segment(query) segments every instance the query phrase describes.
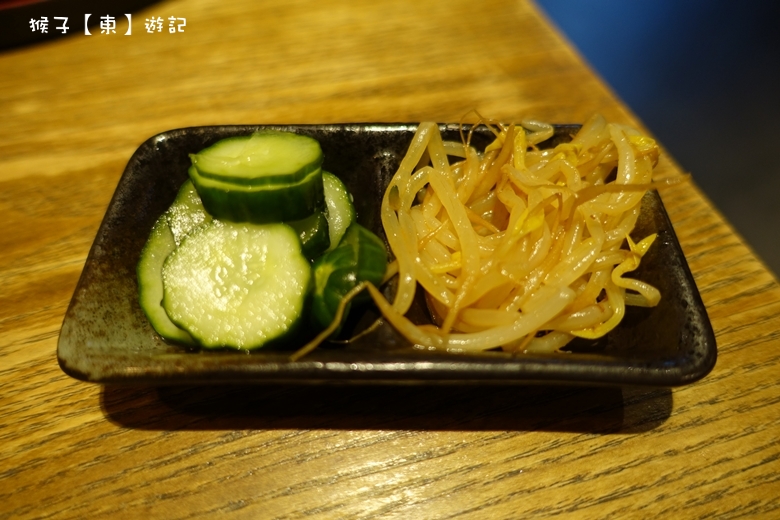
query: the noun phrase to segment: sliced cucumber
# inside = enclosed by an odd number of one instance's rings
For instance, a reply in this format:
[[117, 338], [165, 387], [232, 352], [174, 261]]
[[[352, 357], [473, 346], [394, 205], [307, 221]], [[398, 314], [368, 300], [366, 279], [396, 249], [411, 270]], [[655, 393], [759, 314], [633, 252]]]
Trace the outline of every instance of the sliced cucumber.
[[253, 225], [214, 220], [194, 230], [167, 259], [162, 269], [164, 290], [163, 307], [172, 321], [189, 332], [205, 348], [227, 347], [248, 350], [258, 348], [293, 331], [300, 321], [311, 279], [310, 264], [301, 251], [300, 240], [292, 228], [284, 224]]
[[[167, 220], [177, 246], [185, 236], [199, 226], [212, 220], [212, 216], [206, 211], [198, 194], [191, 180], [187, 180], [181, 187], [175, 200], [166, 213]], [[317, 211], [304, 219], [285, 222], [296, 231], [301, 239], [304, 255], [311, 260], [319, 256], [328, 248], [330, 241], [328, 230], [327, 210], [324, 206], [321, 211]]]
[[196, 154], [190, 155], [192, 163], [203, 177], [231, 183], [253, 186], [274, 186], [297, 183], [310, 173], [320, 168], [323, 158], [320, 144], [313, 138], [289, 132], [266, 130], [251, 135], [224, 139]]
[[165, 215], [176, 245], [178, 246], [183, 238], [197, 227], [204, 223], [211, 221], [212, 217], [207, 213], [193, 184], [189, 179], [182, 186], [179, 191], [176, 198], [168, 210]]
[[238, 222], [265, 223], [298, 220], [306, 218], [324, 206], [324, 193], [321, 168], [310, 172], [302, 179], [293, 183], [277, 183], [254, 186], [250, 186], [230, 183], [202, 176], [194, 166], [189, 169], [189, 176], [195, 186], [205, 208], [214, 218]]
[[302, 242], [304, 253], [309, 259], [314, 260], [325, 252], [333, 250], [338, 244], [349, 226], [355, 221], [356, 215], [351, 196], [342, 181], [331, 173], [323, 170], [322, 174], [325, 203], [325, 208], [309, 217], [298, 221], [286, 222], [298, 232]]
[[323, 159], [321, 147], [315, 139], [290, 132], [264, 131], [252, 135], [225, 139], [191, 156], [192, 165], [189, 174], [207, 211], [215, 218], [239, 222], [267, 223], [305, 219], [324, 206], [321, 165]]
[[329, 225], [327, 215], [327, 210], [323, 209], [302, 220], [292, 221], [285, 222], [295, 230], [301, 241], [303, 254], [310, 260], [314, 260], [325, 252], [328, 248], [330, 244]]
[[164, 292], [162, 274], [163, 264], [166, 259], [176, 247], [174, 237], [168, 225], [167, 214], [163, 214], [156, 222], [153, 227], [148, 240], [143, 249], [137, 268], [137, 275], [139, 287], [139, 299], [141, 307], [155, 331], [164, 338], [173, 341], [186, 344], [194, 344], [193, 338], [185, 331], [175, 325], [169, 318], [162, 306], [162, 301]]
[[[313, 266], [314, 288], [312, 300], [312, 312], [315, 323], [322, 328], [328, 327], [335, 318], [338, 307], [344, 296], [360, 282], [367, 281], [377, 286], [381, 284], [387, 268], [387, 252], [383, 243], [375, 234], [354, 222], [348, 229], [338, 246], [333, 250], [326, 253], [316, 260]], [[345, 311], [344, 315], [348, 315], [350, 303]]]
[[330, 244], [328, 251], [335, 249], [349, 226], [355, 221], [356, 214], [351, 195], [341, 180], [336, 176], [329, 172], [323, 171], [323, 181], [325, 201], [327, 205], [328, 213], [328, 225], [330, 237]]

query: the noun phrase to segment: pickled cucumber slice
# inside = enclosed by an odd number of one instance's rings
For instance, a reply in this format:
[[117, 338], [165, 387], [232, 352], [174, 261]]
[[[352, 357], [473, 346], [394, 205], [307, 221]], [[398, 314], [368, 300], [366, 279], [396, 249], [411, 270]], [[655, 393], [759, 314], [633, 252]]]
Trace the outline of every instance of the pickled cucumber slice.
[[174, 237], [168, 225], [167, 214], [163, 214], [156, 222], [144, 247], [137, 268], [137, 276], [139, 287], [139, 301], [141, 307], [155, 331], [165, 339], [189, 345], [194, 344], [194, 340], [188, 333], [177, 326], [170, 319], [162, 306], [163, 292], [162, 268], [166, 259], [176, 247]]
[[171, 321], [188, 332], [205, 348], [230, 348], [252, 350], [294, 332], [300, 321], [311, 280], [310, 262], [302, 255], [299, 237], [291, 227], [281, 223], [260, 225], [213, 220], [188, 235], [166, 260], [162, 270], [164, 291], [163, 306]]

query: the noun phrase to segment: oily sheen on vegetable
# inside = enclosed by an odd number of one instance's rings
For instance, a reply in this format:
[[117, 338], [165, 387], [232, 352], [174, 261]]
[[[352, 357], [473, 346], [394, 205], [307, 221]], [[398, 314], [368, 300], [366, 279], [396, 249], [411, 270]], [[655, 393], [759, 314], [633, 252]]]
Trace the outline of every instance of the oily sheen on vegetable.
[[[621, 323], [626, 305], [655, 306], [662, 296], [653, 286], [625, 275], [636, 268], [656, 237], [651, 234], [635, 244], [629, 236], [639, 216], [641, 199], [646, 191], [656, 186], [652, 178], [659, 151], [654, 141], [631, 128], [593, 116], [569, 142], [544, 150], [536, 146], [553, 135], [553, 126], [529, 120], [519, 125], [484, 122], [496, 138], [483, 152], [470, 146], [470, 134], [460, 142], [443, 142], [436, 123], [421, 123], [399, 168], [388, 185], [381, 206], [382, 222], [395, 259], [392, 269], [398, 273], [398, 289], [391, 304], [373, 285], [367, 287], [386, 319], [414, 345], [454, 352], [482, 351], [497, 348], [518, 352], [553, 352], [561, 349], [576, 337], [600, 338]], [[418, 286], [422, 287], [436, 326], [417, 325], [405, 317]]]

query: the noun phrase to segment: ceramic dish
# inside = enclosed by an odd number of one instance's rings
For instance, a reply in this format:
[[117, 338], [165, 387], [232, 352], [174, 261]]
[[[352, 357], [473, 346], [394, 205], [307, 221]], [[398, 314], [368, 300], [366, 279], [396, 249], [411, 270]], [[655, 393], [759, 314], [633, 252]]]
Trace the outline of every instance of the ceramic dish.
[[[455, 355], [414, 349], [387, 324], [351, 345], [321, 347], [295, 363], [288, 360], [289, 352], [260, 349], [253, 353], [191, 350], [162, 341], [150, 326], [137, 301], [136, 263], [155, 219], [169, 206], [187, 175], [189, 155], [225, 137], [250, 134], [261, 126], [221, 126], [172, 130], [149, 139], [136, 151], [125, 169], [93, 245], [63, 323], [58, 346], [58, 359], [63, 371], [76, 378], [97, 383], [177, 384], [259, 383], [518, 383], [673, 386], [690, 383], [705, 376], [715, 364], [716, 344], [707, 314], [659, 196], [654, 192], [646, 194], [636, 231], [637, 237], [658, 232], [658, 240], [645, 257], [635, 276], [658, 287], [664, 297], [654, 309], [630, 308], [619, 327], [598, 341], [574, 341], [566, 353], [513, 355], [496, 351], [475, 355]], [[321, 142], [325, 158], [323, 168], [341, 177], [354, 197], [359, 222], [383, 237], [378, 205], [387, 182], [394, 173], [417, 127], [410, 124], [283, 125], [272, 128], [309, 134]], [[559, 125], [552, 141], [568, 140], [578, 127]], [[355, 330], [372, 321], [375, 316], [370, 309], [350, 324]], [[444, 139], [460, 140], [457, 125], [441, 125]], [[424, 304], [414, 306], [415, 320], [427, 320]], [[484, 132], [472, 141], [480, 149], [491, 137]]]

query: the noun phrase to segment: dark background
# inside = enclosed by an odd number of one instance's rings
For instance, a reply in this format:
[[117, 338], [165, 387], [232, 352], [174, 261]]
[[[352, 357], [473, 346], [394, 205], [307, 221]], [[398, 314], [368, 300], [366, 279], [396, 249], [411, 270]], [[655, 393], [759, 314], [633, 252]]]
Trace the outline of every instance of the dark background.
[[780, 119], [780, 2], [751, 0], [736, 2], [693, 0], [536, 0], [539, 5], [618, 95], [639, 117], [671, 153], [684, 170], [692, 173], [696, 182], [774, 273], [780, 273], [780, 149], [776, 128]]

